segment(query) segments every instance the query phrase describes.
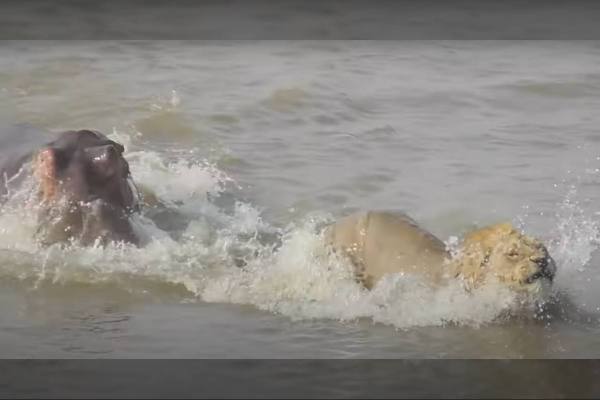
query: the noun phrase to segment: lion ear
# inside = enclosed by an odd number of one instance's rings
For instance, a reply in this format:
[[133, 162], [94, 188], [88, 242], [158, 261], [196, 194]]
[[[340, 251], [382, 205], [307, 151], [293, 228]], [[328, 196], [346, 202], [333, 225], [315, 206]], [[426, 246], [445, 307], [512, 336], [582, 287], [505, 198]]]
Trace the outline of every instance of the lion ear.
[[34, 176], [39, 184], [39, 188], [42, 201], [48, 201], [54, 199], [57, 193], [56, 155], [54, 149], [50, 148], [46, 148], [39, 151], [35, 156], [33, 166]]

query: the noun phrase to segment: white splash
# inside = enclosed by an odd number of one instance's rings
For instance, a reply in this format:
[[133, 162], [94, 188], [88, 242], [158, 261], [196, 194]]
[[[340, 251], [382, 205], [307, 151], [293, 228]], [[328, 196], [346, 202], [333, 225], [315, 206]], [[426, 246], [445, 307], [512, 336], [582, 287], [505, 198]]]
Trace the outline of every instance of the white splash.
[[[478, 325], [489, 323], [522, 306], [514, 294], [501, 285], [492, 283], [467, 293], [458, 282], [441, 288], [433, 287], [413, 276], [398, 274], [387, 276], [371, 292], [356, 283], [348, 263], [327, 254], [318, 227], [332, 220], [330, 215], [308, 217], [282, 229], [275, 228], [263, 219], [260, 210], [248, 203], [238, 202], [228, 211], [221, 209], [211, 201], [211, 196], [221, 194], [230, 178], [212, 164], [182, 160], [169, 162], [153, 151], [128, 151], [132, 172], [138, 184], [149, 188], [172, 209], [181, 214], [186, 222], [177, 236], [163, 230], [145, 215], [134, 217], [134, 228], [147, 244], [141, 248], [114, 243], [106, 247], [39, 247], [32, 238], [35, 230], [35, 212], [24, 206], [29, 187], [14, 195], [0, 210], [0, 277], [19, 280], [36, 288], [45, 285], [63, 285], [66, 291], [71, 284], [110, 285], [126, 291], [161, 296], [164, 291], [175, 291], [182, 300], [247, 304], [269, 312], [279, 313], [294, 319], [370, 320], [404, 329], [417, 326], [442, 326], [447, 324]], [[583, 268], [600, 241], [598, 227], [573, 200], [573, 190], [561, 205], [557, 219], [559, 236], [550, 249], [559, 266], [559, 273]], [[450, 249], [456, 248], [457, 238], [448, 238], [447, 243]]]
[[173, 108], [177, 108], [180, 104], [181, 103], [181, 99], [178, 94], [176, 90], [172, 90], [171, 95], [170, 102], [169, 102], [171, 107]]
[[172, 90], [169, 97], [162, 96], [156, 99], [150, 106], [151, 109], [155, 111], [174, 111], [180, 106], [181, 102], [181, 98], [176, 90]]
[[592, 254], [598, 247], [600, 243], [600, 228], [596, 219], [588, 215], [577, 199], [577, 186], [571, 185], [562, 203], [558, 205], [558, 210], [555, 217], [557, 222], [556, 231], [557, 233], [556, 238], [550, 245], [550, 251], [560, 267], [556, 276], [569, 274], [577, 271], [582, 272], [591, 259]]

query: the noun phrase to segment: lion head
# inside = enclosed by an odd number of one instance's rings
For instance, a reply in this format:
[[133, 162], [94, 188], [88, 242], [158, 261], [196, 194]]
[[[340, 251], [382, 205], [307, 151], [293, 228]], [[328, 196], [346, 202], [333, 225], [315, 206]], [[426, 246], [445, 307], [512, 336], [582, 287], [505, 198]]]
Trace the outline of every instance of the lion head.
[[538, 293], [549, 287], [554, 277], [556, 270], [556, 265], [543, 244], [538, 240], [523, 234], [517, 230], [509, 223], [501, 223], [473, 231], [466, 235], [456, 256], [450, 260], [450, 270], [454, 277], [462, 278], [468, 288], [478, 287], [491, 277], [513, 289], [530, 293]]

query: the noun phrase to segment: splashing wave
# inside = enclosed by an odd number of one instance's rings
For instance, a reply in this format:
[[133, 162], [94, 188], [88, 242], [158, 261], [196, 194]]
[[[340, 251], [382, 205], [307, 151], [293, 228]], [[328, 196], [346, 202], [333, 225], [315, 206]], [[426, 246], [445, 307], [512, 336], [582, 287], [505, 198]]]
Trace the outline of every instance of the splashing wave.
[[[398, 274], [387, 277], [370, 292], [355, 283], [347, 263], [326, 254], [318, 227], [331, 220], [331, 215], [311, 215], [284, 228], [277, 228], [262, 219], [260, 211], [250, 203], [236, 202], [231, 209], [219, 206], [218, 199], [232, 179], [207, 162], [177, 161], [167, 163], [159, 153], [146, 150], [130, 152], [131, 168], [138, 184], [150, 188], [172, 211], [162, 218], [147, 212], [135, 218], [135, 227], [146, 243], [143, 249], [116, 243], [106, 247], [39, 247], [32, 238], [35, 227], [35, 214], [23, 201], [32, 190], [30, 185], [13, 195], [0, 211], [0, 279], [16, 281], [34, 290], [50, 286], [66, 291], [73, 285], [86, 285], [93, 289], [105, 289], [152, 297], [173, 296], [181, 301], [196, 301], [247, 304], [295, 319], [326, 318], [340, 320], [368, 319], [400, 328], [449, 324], [478, 325], [491, 322], [519, 307], [519, 300], [504, 287], [492, 283], [467, 294], [458, 282], [442, 288], [434, 288], [412, 276]], [[564, 275], [585, 265], [598, 245], [600, 236], [597, 224], [578, 207], [574, 188], [567, 195], [557, 215], [557, 237], [551, 245], [551, 251]], [[175, 214], [177, 222], [168, 227]], [[128, 144], [127, 138], [117, 138]]]

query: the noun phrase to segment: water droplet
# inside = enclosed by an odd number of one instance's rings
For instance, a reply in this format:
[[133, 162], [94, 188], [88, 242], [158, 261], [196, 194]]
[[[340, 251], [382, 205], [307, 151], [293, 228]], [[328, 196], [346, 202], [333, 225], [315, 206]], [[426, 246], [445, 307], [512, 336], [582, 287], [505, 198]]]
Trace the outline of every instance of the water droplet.
[[177, 90], [172, 90], [171, 96], [170, 105], [175, 108], [178, 107], [181, 101], [181, 100], [176, 91]]

